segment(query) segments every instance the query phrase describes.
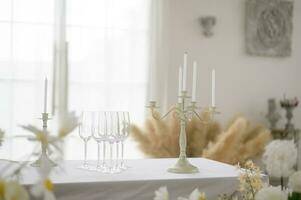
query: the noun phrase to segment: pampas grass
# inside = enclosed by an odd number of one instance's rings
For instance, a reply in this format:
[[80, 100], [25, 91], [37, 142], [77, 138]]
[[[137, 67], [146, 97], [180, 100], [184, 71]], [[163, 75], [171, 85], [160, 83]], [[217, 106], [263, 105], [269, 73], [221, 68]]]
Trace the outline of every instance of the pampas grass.
[[[270, 141], [271, 137], [270, 131], [258, 126], [253, 127], [248, 120], [242, 117], [237, 117], [231, 121], [226, 130], [222, 131], [220, 124], [214, 120], [207, 123], [200, 122], [198, 118], [194, 117], [189, 121], [188, 120], [186, 128], [187, 138], [187, 157], [203, 157], [231, 164], [236, 164], [245, 160], [256, 157], [262, 153], [266, 144]], [[179, 121], [174, 113], [163, 120], [158, 120], [150, 116], [146, 119], [144, 129], [132, 124], [131, 134], [138, 143], [138, 145], [142, 152], [148, 157], [159, 158], [178, 157], [179, 153], [179, 144], [178, 146], [180, 125]], [[201, 118], [205, 121], [209, 121], [209, 117], [207, 112], [201, 113]], [[158, 116], [160, 114], [154, 113]]]
[[[139, 143], [139, 148], [149, 157], [161, 158], [174, 157], [178, 157], [180, 149], [179, 148], [179, 135], [180, 125], [179, 121], [175, 115], [175, 113], [173, 113], [164, 120], [159, 120], [155, 119], [151, 116], [146, 119], [145, 124], [143, 129], [139, 128], [138, 126], [132, 125], [131, 130], [131, 134], [135, 140]], [[198, 157], [202, 155], [203, 149], [207, 146], [210, 141], [214, 141], [220, 129], [219, 125], [215, 122], [211, 122], [207, 125], [202, 123], [196, 118], [192, 118], [192, 120], [187, 123], [187, 155], [190, 157]], [[204, 113], [200, 116], [205, 120], [208, 119], [208, 115]]]
[[270, 131], [261, 127], [252, 127], [249, 121], [242, 117], [236, 118], [225, 132], [221, 133], [219, 137], [216, 142], [205, 149], [203, 156], [207, 158], [223, 162], [230, 164], [235, 164], [255, 157], [263, 153], [265, 145], [271, 140], [271, 136]]

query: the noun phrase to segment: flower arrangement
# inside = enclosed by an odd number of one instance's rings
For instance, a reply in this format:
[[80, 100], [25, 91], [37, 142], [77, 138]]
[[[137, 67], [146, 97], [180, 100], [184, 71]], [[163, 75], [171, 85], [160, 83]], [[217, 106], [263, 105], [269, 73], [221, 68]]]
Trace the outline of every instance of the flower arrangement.
[[275, 140], [272, 142], [266, 147], [265, 152], [263, 156], [263, 161], [266, 167], [266, 169], [269, 175], [273, 177], [280, 178], [281, 182], [282, 190], [284, 187], [284, 183], [283, 179], [284, 177], [288, 177], [293, 173], [294, 169], [293, 169], [296, 164], [297, 160], [297, 149], [295, 144], [293, 140]]
[[[296, 172], [290, 176], [289, 181], [289, 185], [292, 192], [289, 192], [289, 190], [282, 190], [281, 186], [275, 187], [267, 185], [262, 182], [262, 174], [259, 167], [257, 167], [252, 161], [248, 161], [241, 166], [243, 167], [237, 166], [240, 171], [239, 179], [239, 183], [238, 193], [234, 193], [230, 195], [223, 194], [219, 195], [218, 200], [236, 200], [240, 199], [245, 200], [301, 200], [301, 171]], [[201, 192], [197, 188], [186, 198], [182, 197], [178, 197], [177, 200], [206, 200], [206, 194]], [[161, 187], [155, 192], [155, 196], [154, 200], [169, 200], [169, 193], [166, 187]]]
[[240, 174], [239, 178], [240, 184], [239, 190], [243, 199], [246, 200], [254, 200], [257, 193], [263, 186], [262, 180], [261, 177], [261, 173], [260, 168], [256, 166], [253, 162], [249, 160], [244, 164], [244, 168], [240, 168], [241, 173]]
[[285, 98], [282, 100], [280, 102], [281, 107], [285, 108], [286, 107], [297, 107], [299, 102], [297, 98], [296, 97], [292, 99], [287, 99]]
[[[21, 174], [22, 170], [23, 170], [29, 162], [20, 162], [16, 167], [9, 164], [1, 170], [0, 177], [0, 200], [29, 200], [29, 193], [20, 182]], [[33, 133], [33, 137], [29, 136], [30, 139], [47, 145], [49, 148], [52, 147], [61, 155], [62, 151], [58, 144], [75, 129], [78, 125], [78, 120], [73, 112], [67, 114], [61, 122], [58, 130], [58, 134], [54, 136], [47, 134], [42, 130], [32, 125], [22, 126], [25, 130], [27, 130]], [[52, 170], [52, 166], [49, 161], [46, 157], [42, 156], [40, 165], [37, 169], [39, 176], [39, 181], [30, 189], [30, 193], [32, 196], [41, 198], [44, 200], [56, 200], [55, 196], [53, 192], [54, 186], [49, 176]], [[13, 168], [12, 172], [6, 173], [10, 168]], [[31, 153], [28, 159], [35, 154]]]

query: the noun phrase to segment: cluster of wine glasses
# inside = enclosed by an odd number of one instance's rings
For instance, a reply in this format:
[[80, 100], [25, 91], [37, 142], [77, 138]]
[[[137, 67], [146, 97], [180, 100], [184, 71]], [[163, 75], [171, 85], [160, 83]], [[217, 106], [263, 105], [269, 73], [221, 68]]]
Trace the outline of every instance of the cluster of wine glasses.
[[[84, 111], [81, 115], [81, 123], [79, 127], [79, 134], [80, 138], [84, 141], [84, 161], [80, 168], [89, 170], [93, 170], [105, 173], [119, 173], [127, 168], [124, 162], [124, 142], [129, 134], [129, 130], [130, 120], [129, 112], [117, 111]], [[87, 148], [88, 142], [92, 139], [97, 142], [97, 162], [96, 166], [89, 166], [87, 160]]]

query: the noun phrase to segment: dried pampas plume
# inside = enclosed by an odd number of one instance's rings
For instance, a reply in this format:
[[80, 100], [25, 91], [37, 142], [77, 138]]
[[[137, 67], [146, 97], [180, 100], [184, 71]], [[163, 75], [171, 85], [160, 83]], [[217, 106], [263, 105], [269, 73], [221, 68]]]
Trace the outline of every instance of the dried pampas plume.
[[[146, 119], [144, 128], [142, 129], [137, 126], [132, 125], [131, 129], [131, 133], [133, 137], [139, 144], [139, 148], [148, 156], [157, 158], [178, 157], [179, 153], [179, 134], [180, 126], [179, 121], [175, 115], [175, 113], [173, 113], [165, 119], [161, 120], [155, 119], [151, 116]], [[202, 155], [203, 149], [207, 146], [210, 141], [212, 142], [216, 139], [217, 135], [220, 131], [220, 127], [217, 122], [211, 122], [208, 124], [201, 123], [198, 118], [192, 118], [187, 124], [187, 155], [190, 157], [198, 157]], [[200, 117], [205, 121], [209, 118], [208, 114], [204, 113]], [[159, 113], [154, 113], [157, 115]]]
[[[271, 137], [270, 131], [261, 127], [255, 127], [251, 126], [249, 121], [242, 117], [238, 117], [233, 120], [225, 131], [222, 131], [219, 123], [215, 121], [209, 121], [208, 112], [203, 112], [200, 116], [204, 121], [208, 121], [208, 123], [202, 123], [194, 116], [189, 122], [188, 120], [186, 129], [187, 137], [187, 157], [204, 157], [215, 160], [231, 164], [237, 164], [237, 163], [254, 157], [262, 153], [266, 144], [270, 141]], [[155, 119], [151, 116], [146, 119], [144, 129], [132, 124], [131, 133], [133, 137], [138, 143], [139, 147], [146, 156], [157, 158], [178, 157], [179, 153], [179, 142], [178, 144], [180, 126], [179, 121], [175, 114], [172, 114], [163, 120]]]
[[221, 133], [215, 143], [207, 147], [204, 151], [203, 156], [207, 158], [231, 164], [235, 164], [255, 157], [263, 153], [265, 145], [271, 140], [271, 135], [270, 131], [264, 128], [260, 127], [253, 127], [248, 120], [242, 117], [237, 117], [232, 123], [227, 130]]

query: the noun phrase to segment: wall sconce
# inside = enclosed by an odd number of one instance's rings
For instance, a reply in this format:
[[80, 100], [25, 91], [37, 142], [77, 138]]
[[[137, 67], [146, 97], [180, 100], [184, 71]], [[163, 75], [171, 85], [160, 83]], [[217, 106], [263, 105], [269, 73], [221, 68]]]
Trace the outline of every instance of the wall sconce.
[[200, 17], [200, 23], [203, 29], [203, 33], [205, 37], [211, 37], [213, 34], [213, 30], [212, 30], [214, 26], [216, 23], [216, 17], [212, 16], [206, 16], [204, 17]]

